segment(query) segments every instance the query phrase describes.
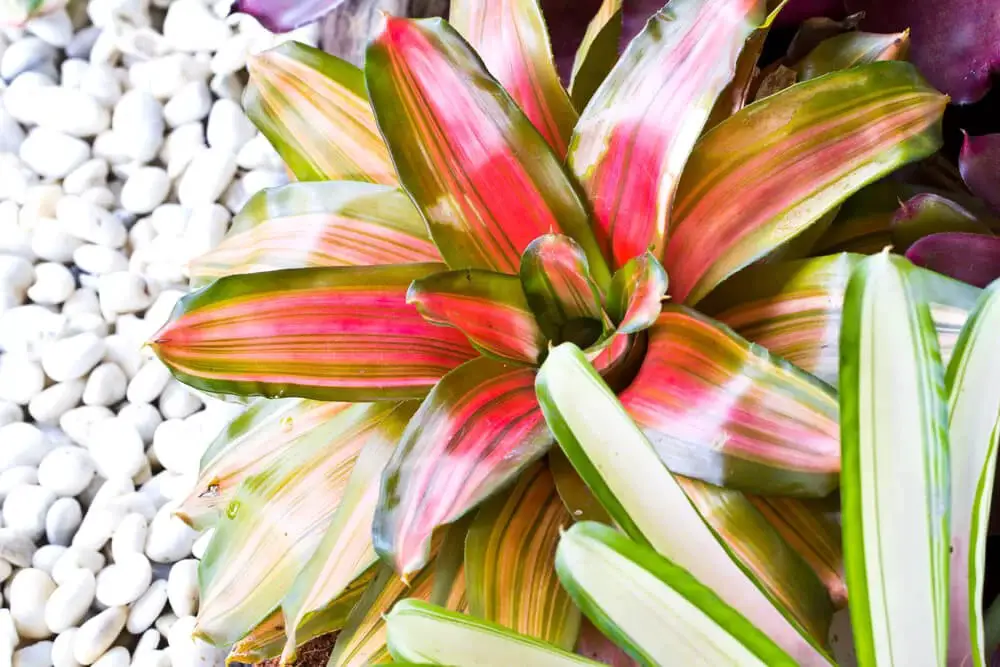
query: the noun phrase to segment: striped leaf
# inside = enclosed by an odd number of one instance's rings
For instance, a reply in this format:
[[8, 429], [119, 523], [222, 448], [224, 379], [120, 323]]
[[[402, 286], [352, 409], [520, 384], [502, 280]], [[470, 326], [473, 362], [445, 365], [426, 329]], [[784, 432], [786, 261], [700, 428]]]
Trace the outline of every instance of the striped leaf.
[[539, 372], [536, 388], [547, 423], [570, 461], [618, 526], [634, 541], [647, 545], [686, 570], [752, 622], [803, 666], [828, 665], [830, 660], [801, 627], [746, 572], [738, 554], [725, 545], [685, 493], [678, 479], [663, 465], [653, 447], [579, 351], [569, 344], [563, 344], [552, 351]]
[[407, 303], [414, 305], [430, 323], [456, 327], [467, 336], [472, 345], [484, 353], [504, 360], [522, 364], [537, 364], [546, 348], [546, 339], [530, 308], [520, 281], [516, 276], [475, 269], [466, 269], [435, 274], [413, 282], [407, 293]]
[[249, 57], [247, 65], [251, 78], [244, 94], [244, 107], [249, 118], [273, 145], [299, 181], [352, 180], [394, 185], [397, 179], [388, 151], [381, 138], [365, 90], [364, 75], [358, 68], [333, 56], [295, 41], [288, 41], [272, 49]]
[[180, 300], [169, 323], [155, 336], [151, 346], [176, 377], [187, 384], [209, 392], [279, 397], [286, 396], [352, 401], [422, 397], [444, 374], [477, 354], [459, 331], [430, 324], [404, 298], [411, 282], [445, 269], [440, 263], [389, 266], [297, 269], [222, 278]]
[[662, 266], [652, 253], [648, 253], [630, 260], [614, 274], [607, 300], [610, 318], [618, 324], [617, 329], [619, 333], [634, 333], [652, 326], [661, 312], [661, 302], [667, 293], [668, 277]]
[[[296, 647], [304, 642], [295, 630], [309, 623], [316, 615], [321, 614], [348, 590], [352, 584], [376, 563], [377, 559], [372, 542], [371, 527], [379, 492], [378, 483], [386, 464], [395, 448], [397, 439], [377, 438], [367, 444], [359, 456], [335, 513], [321, 540], [282, 601], [282, 609], [288, 628], [283, 660], [290, 662], [294, 657]], [[380, 428], [388, 433], [401, 434], [418, 406], [416, 402], [401, 403], [385, 420]]]
[[[746, 338], [814, 375], [835, 388], [838, 382], [838, 352], [844, 291], [852, 269], [862, 258], [857, 255], [842, 253], [808, 260], [750, 266], [724, 284], [699, 305], [699, 309], [718, 319]], [[937, 330], [943, 358], [949, 358], [962, 325], [978, 294], [977, 290], [929, 271], [917, 271], [927, 295]]]
[[570, 148], [569, 163], [588, 194], [596, 216], [596, 230], [600, 246], [616, 268], [651, 249], [659, 257], [666, 237], [667, 218], [681, 172], [717, 97], [733, 75], [737, 57], [748, 35], [764, 17], [762, 0], [673, 0], [668, 7], [654, 15], [641, 33], [633, 39], [619, 61], [592, 98], [578, 122]]
[[366, 183], [344, 182], [294, 183], [260, 192], [252, 197], [236, 217], [227, 235], [217, 247], [192, 261], [188, 268], [193, 286], [200, 286], [223, 276], [292, 268], [331, 266], [358, 266], [442, 261], [440, 255], [428, 236], [421, 216], [404, 193], [394, 188]]
[[576, 109], [583, 110], [587, 105], [599, 86], [611, 71], [618, 59], [618, 45], [622, 30], [622, 0], [603, 0], [597, 12], [591, 20], [589, 24], [574, 58], [569, 87], [570, 95]]
[[664, 264], [671, 280], [671, 294], [677, 302], [696, 303], [727, 277], [791, 239], [856, 190], [907, 163], [928, 156], [940, 147], [940, 118], [948, 99], [927, 86], [910, 63], [880, 62], [842, 71], [788, 88], [746, 108], [714, 128], [695, 147], [678, 190]]
[[551, 448], [547, 458], [549, 467], [558, 493], [569, 513], [575, 521], [595, 521], [611, 524], [610, 517], [573, 467], [563, 451], [559, 448]]
[[[296, 640], [300, 647], [319, 636], [339, 631], [344, 627], [351, 612], [369, 586], [374, 580], [377, 568], [373, 566], [357, 579], [331, 604], [310, 617], [305, 623], [296, 628]], [[227, 657], [227, 664], [238, 663], [256, 664], [280, 656], [286, 644], [285, 618], [280, 609], [276, 609], [247, 635], [233, 645]]]
[[470, 527], [465, 544], [466, 580], [470, 614], [501, 625], [516, 632], [548, 642], [566, 650], [572, 650], [579, 632], [580, 614], [558, 582], [553, 562], [560, 532], [573, 521], [559, 497], [551, 474], [544, 464], [538, 463], [524, 472], [509, 493], [491, 499], [481, 507]]
[[949, 395], [949, 427], [951, 494], [950, 597], [948, 663], [982, 667], [994, 646], [985, 643], [983, 609], [986, 540], [997, 464], [997, 449], [1000, 436], [1000, 391], [995, 380], [1000, 372], [1000, 360], [996, 353], [996, 341], [1000, 326], [1000, 281], [984, 292], [962, 331], [955, 353], [947, 369], [946, 384]]
[[854, 31], [835, 36], [823, 41], [793, 66], [799, 81], [806, 81], [836, 71], [878, 61], [906, 59], [910, 44], [909, 30], [898, 33], [885, 34]]
[[344, 495], [349, 478], [361, 451], [376, 441], [384, 441], [390, 447], [401, 434], [405, 421], [393, 417], [395, 405], [388, 403], [353, 405], [309, 433], [272, 468], [244, 481], [219, 524], [200, 565], [201, 598], [197, 624], [197, 632], [215, 644], [229, 644], [242, 638], [277, 606], [320, 542]]
[[834, 608], [841, 609], [847, 606], [848, 597], [844, 573], [843, 553], [841, 543], [841, 530], [839, 522], [826, 508], [824, 500], [817, 500], [747, 495], [748, 499], [786, 542], [806, 562], [826, 588]]
[[349, 407], [350, 403], [319, 402], [300, 399], [259, 399], [234, 420], [216, 437], [202, 456], [198, 480], [193, 490], [175, 511], [175, 515], [196, 529], [202, 530], [217, 523], [245, 480], [273, 468], [302, 442], [308, 442], [312, 431], [319, 428]]
[[852, 274], [845, 299], [841, 346], [840, 388], [843, 456], [841, 496], [846, 574], [855, 647], [860, 665], [946, 665], [948, 626], [949, 481], [947, 423], [943, 372], [930, 313], [918, 284], [911, 279], [912, 264], [883, 252], [861, 262]]
[[622, 404], [642, 430], [670, 471], [711, 483], [767, 495], [825, 496], [837, 487], [840, 464], [837, 400], [830, 388], [794, 366], [741, 338], [727, 327], [681, 306], [667, 306], [650, 330], [646, 357], [632, 384], [620, 395]]
[[477, 55], [448, 24], [436, 19], [416, 21], [387, 17], [368, 48], [365, 74], [375, 113], [402, 182], [427, 221], [430, 232], [447, 263], [454, 269], [477, 268], [515, 274], [525, 247], [539, 235], [561, 230], [583, 246], [599, 285], [611, 279], [590, 227], [589, 215], [557, 156], [504, 90], [487, 73]]
[[476, 665], [480, 667], [508, 667], [512, 665], [530, 665], [534, 667], [590, 666], [601, 664], [564, 651], [546, 642], [512, 632], [500, 625], [452, 612], [416, 599], [407, 599], [396, 604], [386, 618], [389, 632], [389, 649], [394, 659], [401, 661], [426, 661], [435, 664], [458, 665]]
[[534, 370], [506, 364], [485, 357], [465, 363], [443, 378], [427, 397], [403, 434], [398, 447], [384, 473], [380, 498], [373, 527], [375, 547], [379, 554], [404, 577], [423, 568], [427, 560], [432, 532], [438, 527], [456, 520], [495, 492], [515, 479], [520, 472], [544, 454], [551, 444], [551, 436], [547, 430], [534, 393]]
[[683, 568], [603, 524], [584, 522], [573, 526], [560, 539], [556, 562], [559, 577], [577, 604], [600, 629], [641, 663], [651, 665], [720, 665], [725, 664], [766, 667], [791, 666], [799, 664], [749, 621]]
[[569, 237], [556, 234], [546, 234], [534, 240], [526, 249], [521, 260], [519, 274], [527, 300], [542, 330], [551, 341], [571, 340], [585, 347], [595, 341], [604, 330], [601, 292], [591, 275], [589, 262], [582, 248]]
[[486, 67], [518, 105], [559, 157], [565, 157], [570, 136], [577, 119], [577, 114], [561, 82], [554, 63], [546, 24], [537, 0], [452, 0], [450, 7], [449, 22], [468, 42], [482, 58]]

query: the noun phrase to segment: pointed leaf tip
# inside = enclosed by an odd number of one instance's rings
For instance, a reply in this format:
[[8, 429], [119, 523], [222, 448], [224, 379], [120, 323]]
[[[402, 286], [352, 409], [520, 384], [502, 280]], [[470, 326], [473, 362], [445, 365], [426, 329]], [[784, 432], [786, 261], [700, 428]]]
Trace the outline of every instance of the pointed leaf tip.
[[235, 0], [229, 13], [236, 12], [245, 13], [254, 17], [266, 28], [271, 32], [280, 33], [288, 32], [294, 29], [317, 20], [342, 4], [345, 0]]

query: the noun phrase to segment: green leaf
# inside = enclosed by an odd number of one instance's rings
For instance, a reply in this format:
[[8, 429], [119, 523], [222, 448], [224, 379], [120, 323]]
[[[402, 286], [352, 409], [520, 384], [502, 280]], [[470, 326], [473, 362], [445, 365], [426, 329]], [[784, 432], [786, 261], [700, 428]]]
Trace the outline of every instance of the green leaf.
[[751, 578], [737, 555], [729, 549], [688, 498], [679, 480], [661, 462], [656, 452], [579, 350], [565, 343], [552, 351], [539, 372], [536, 388], [547, 423], [574, 467], [619, 527], [634, 541], [647, 545], [686, 570], [747, 618], [802, 665], [828, 665], [829, 661], [797, 623], [789, 619], [770, 596]]
[[556, 566], [560, 578], [574, 600], [596, 625], [642, 664], [655, 665], [677, 664], [791, 666], [799, 664], [749, 621], [688, 572], [647, 547], [637, 544], [610, 527], [598, 523], [584, 522], [575, 525], [563, 535], [559, 543]]
[[574, 468], [562, 450], [556, 447], [551, 449], [547, 457], [549, 468], [553, 477], [556, 488], [567, 510], [575, 521], [594, 521], [611, 524], [611, 518], [598, 501]]
[[929, 308], [908, 262], [885, 252], [862, 261], [853, 272], [846, 292], [842, 332], [840, 384], [843, 462], [841, 495], [845, 561], [852, 623], [859, 665], [945, 665], [947, 652], [948, 592], [949, 486], [947, 419], [943, 371]]
[[993, 647], [984, 640], [983, 601], [986, 541], [997, 463], [997, 450], [1000, 433], [1000, 388], [997, 383], [1000, 372], [1000, 358], [996, 353], [997, 336], [1000, 332], [1000, 282], [996, 282], [984, 291], [963, 329], [947, 371], [946, 384], [949, 394], [949, 424], [951, 491], [950, 597], [948, 663], [983, 667]]
[[648, 252], [645, 255], [631, 259], [614, 274], [607, 299], [609, 315], [617, 325], [617, 332], [622, 333], [634, 333], [652, 326], [661, 310], [661, 303], [666, 294], [668, 283], [668, 277], [662, 266], [652, 253]]
[[909, 29], [899, 33], [885, 34], [852, 31], [826, 39], [794, 65], [793, 69], [797, 72], [799, 81], [809, 80], [835, 71], [884, 60], [905, 60], [909, 49]]
[[440, 607], [409, 598], [396, 604], [386, 618], [389, 631], [389, 648], [395, 660], [428, 661], [434, 664], [457, 665], [476, 665], [480, 667], [509, 667], [513, 665], [530, 665], [534, 667], [559, 667], [567, 665], [595, 666], [600, 664], [565, 651], [539, 640], [512, 632], [499, 625], [445, 610]]
[[622, 0], [603, 0], [601, 6], [590, 22], [575, 56], [571, 73], [569, 89], [572, 101], [577, 110], [583, 111], [599, 86], [611, 71], [618, 59], [618, 45], [622, 30]]

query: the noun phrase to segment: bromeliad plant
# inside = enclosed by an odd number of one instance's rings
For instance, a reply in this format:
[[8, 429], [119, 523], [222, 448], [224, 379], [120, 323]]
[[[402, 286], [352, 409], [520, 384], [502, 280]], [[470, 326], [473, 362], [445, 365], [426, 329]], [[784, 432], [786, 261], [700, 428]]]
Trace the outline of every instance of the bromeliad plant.
[[[847, 39], [843, 57], [814, 58], [803, 81], [749, 104], [760, 48], [770, 22], [762, 0], [674, 0], [616, 57], [622, 5], [607, 0], [584, 38], [567, 92], [553, 66], [545, 24], [533, 0], [453, 1], [450, 22], [386, 18], [361, 70], [306, 46], [287, 44], [253, 58], [245, 107], [300, 182], [254, 196], [219, 247], [191, 265], [193, 291], [150, 344], [177, 378], [206, 392], [259, 398], [207, 449], [195, 490], [177, 513], [197, 528], [216, 527], [200, 569], [199, 634], [251, 662], [282, 653], [286, 661], [312, 636], [339, 631], [331, 665], [364, 665], [395, 659], [465, 664], [490, 655], [495, 664], [591, 663], [570, 649], [619, 660], [615, 643], [640, 662], [660, 662], [647, 626], [629, 629], [609, 605], [628, 611], [655, 596], [658, 613], [680, 638], [694, 630], [717, 633], [716, 654], [743, 663], [827, 665], [830, 615], [847, 603], [838, 526], [824, 501], [841, 484], [840, 341], [849, 280], [863, 258], [846, 253], [812, 257], [815, 248], [912, 230], [863, 211], [834, 221], [838, 205], [867, 184], [938, 150], [940, 117], [947, 100], [898, 57], [904, 50], [863, 48]], [[906, 282], [922, 296], [946, 358], [980, 290], [913, 267]], [[921, 222], [919, 235], [949, 228], [951, 217]], [[635, 599], [611, 600], [631, 580]], [[982, 653], [967, 632], [968, 655]]]

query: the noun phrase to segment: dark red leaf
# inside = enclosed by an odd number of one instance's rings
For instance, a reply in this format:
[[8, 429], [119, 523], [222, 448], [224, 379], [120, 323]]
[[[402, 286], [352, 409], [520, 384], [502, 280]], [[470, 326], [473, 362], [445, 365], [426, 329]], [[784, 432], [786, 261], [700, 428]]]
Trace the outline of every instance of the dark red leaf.
[[1000, 276], [1000, 238], [964, 232], [945, 232], [924, 237], [912, 245], [906, 253], [906, 257], [915, 264], [978, 287], [985, 287]]

